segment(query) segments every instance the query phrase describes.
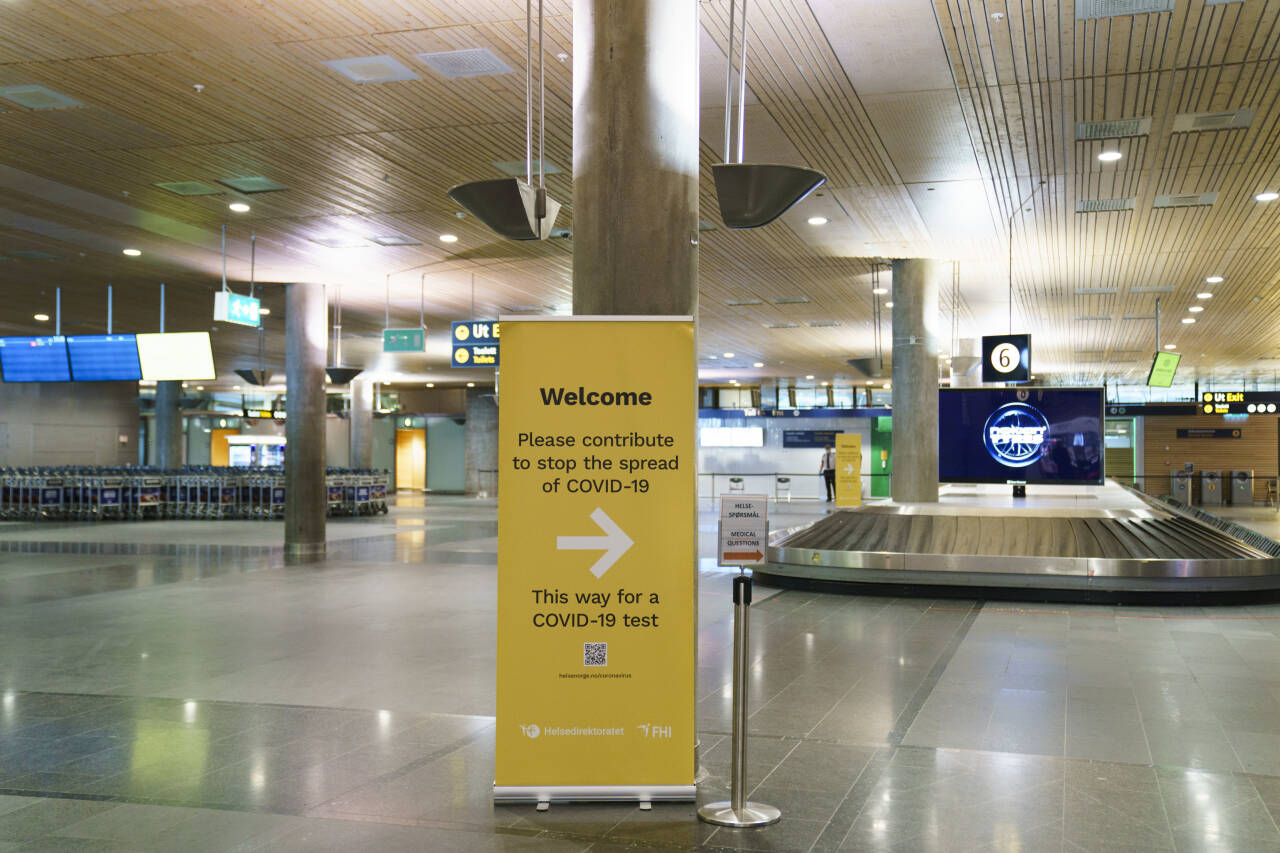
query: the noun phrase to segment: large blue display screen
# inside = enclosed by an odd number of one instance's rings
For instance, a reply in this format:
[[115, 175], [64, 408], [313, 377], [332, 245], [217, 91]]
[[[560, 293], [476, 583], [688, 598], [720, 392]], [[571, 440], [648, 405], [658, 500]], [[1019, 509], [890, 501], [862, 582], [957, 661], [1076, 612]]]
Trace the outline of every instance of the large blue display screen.
[[1103, 481], [1103, 392], [1102, 388], [941, 389], [939, 401], [939, 481], [965, 483], [997, 483], [1016, 482], [1100, 485]]
[[67, 349], [64, 337], [47, 336], [43, 337], [0, 337], [0, 372], [5, 382], [46, 382], [71, 381]]
[[142, 378], [136, 338], [133, 334], [116, 335], [66, 336], [72, 378], [76, 381], [137, 381]]

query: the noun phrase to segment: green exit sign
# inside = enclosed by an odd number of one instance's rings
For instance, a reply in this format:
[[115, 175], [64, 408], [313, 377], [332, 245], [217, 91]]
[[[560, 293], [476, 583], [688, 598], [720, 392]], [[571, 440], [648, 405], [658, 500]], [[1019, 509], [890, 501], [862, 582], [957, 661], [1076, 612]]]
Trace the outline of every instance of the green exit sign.
[[421, 352], [425, 350], [425, 330], [421, 328], [413, 328], [409, 329], [383, 329], [383, 353], [410, 352]]

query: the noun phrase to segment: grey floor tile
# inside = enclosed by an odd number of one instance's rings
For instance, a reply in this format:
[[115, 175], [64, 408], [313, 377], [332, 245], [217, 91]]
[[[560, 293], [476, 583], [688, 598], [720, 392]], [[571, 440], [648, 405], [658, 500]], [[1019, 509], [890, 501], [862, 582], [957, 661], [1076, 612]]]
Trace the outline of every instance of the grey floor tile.
[[0, 816], [0, 841], [30, 842], [56, 832], [69, 825], [114, 807], [113, 803], [87, 801], [58, 798], [45, 798]]

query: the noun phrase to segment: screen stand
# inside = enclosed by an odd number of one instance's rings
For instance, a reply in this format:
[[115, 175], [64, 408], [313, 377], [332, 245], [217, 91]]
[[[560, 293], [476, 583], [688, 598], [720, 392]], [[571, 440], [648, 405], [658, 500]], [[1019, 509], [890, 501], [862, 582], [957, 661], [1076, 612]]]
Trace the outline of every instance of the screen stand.
[[1016, 484], [1012, 486], [1012, 494], [1013, 498], [1017, 499], [1026, 497], [1026, 484]]

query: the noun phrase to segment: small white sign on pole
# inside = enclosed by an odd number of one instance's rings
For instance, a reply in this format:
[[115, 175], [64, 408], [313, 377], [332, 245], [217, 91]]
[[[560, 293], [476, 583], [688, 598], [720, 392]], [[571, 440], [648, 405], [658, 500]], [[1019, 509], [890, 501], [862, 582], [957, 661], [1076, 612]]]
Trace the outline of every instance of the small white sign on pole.
[[767, 495], [725, 495], [721, 498], [717, 557], [719, 565], [756, 566], [766, 562], [768, 540]]

